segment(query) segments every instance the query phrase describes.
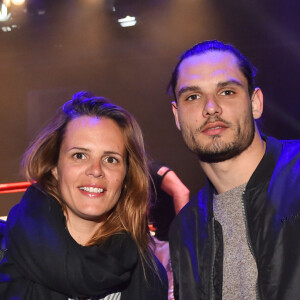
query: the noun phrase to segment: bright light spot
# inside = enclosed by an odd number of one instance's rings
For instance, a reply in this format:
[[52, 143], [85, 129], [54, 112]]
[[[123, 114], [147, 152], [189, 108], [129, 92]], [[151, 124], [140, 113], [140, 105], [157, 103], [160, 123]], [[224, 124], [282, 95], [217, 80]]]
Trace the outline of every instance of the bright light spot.
[[18, 26], [14, 24], [15, 25], [7, 26], [2, 26], [1, 29], [3, 32], [11, 32], [13, 30], [19, 29], [19, 27]]
[[15, 5], [20, 5], [24, 4], [25, 0], [11, 0], [12, 4]]
[[9, 7], [11, 5], [11, 1], [9, 0], [2, 0], [2, 2], [5, 6], [6, 4], [6, 7]]
[[1, 5], [0, 18], [0, 23], [1, 21], [3, 22], [7, 21], [10, 18], [11, 14], [12, 13], [8, 13], [7, 7], [3, 4]]
[[10, 32], [12, 30], [11, 27], [7, 26], [5, 26], [1, 28], [3, 32]]
[[119, 19], [118, 22], [119, 22], [121, 27], [126, 27], [135, 26], [137, 22], [135, 17], [126, 16], [126, 18]]

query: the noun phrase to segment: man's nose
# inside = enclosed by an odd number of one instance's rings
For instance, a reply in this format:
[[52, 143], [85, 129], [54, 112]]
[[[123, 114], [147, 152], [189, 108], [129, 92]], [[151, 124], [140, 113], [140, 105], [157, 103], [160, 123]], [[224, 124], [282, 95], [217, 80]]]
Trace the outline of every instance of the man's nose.
[[206, 100], [205, 101], [205, 105], [203, 111], [203, 115], [204, 117], [208, 117], [218, 114], [216, 115], [220, 115], [222, 113], [222, 109], [218, 102], [215, 98], [214, 96], [207, 96]]

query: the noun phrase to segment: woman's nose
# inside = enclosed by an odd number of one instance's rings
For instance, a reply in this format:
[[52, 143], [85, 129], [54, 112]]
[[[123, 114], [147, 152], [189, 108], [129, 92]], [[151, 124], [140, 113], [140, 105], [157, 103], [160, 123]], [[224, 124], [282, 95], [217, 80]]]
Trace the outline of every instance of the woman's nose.
[[103, 167], [101, 166], [101, 162], [97, 161], [92, 161], [87, 168], [86, 173], [88, 175], [94, 176], [95, 177], [99, 177], [104, 176]]

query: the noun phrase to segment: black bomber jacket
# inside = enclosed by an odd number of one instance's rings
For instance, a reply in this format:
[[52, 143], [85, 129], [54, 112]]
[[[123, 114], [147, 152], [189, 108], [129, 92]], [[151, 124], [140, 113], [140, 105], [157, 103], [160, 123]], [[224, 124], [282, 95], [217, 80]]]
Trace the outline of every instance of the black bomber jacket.
[[[292, 300], [300, 299], [300, 141], [280, 141], [270, 137], [264, 137], [267, 143], [266, 152], [250, 179], [243, 195], [243, 201], [247, 234], [250, 247], [256, 261], [258, 271], [257, 286], [257, 299], [262, 300]], [[172, 265], [174, 274], [174, 291], [175, 299], [186, 300], [217, 300], [222, 299], [222, 274], [223, 250], [222, 229], [220, 224], [213, 218], [213, 188], [209, 181], [204, 188], [187, 204], [173, 221], [169, 235]]]

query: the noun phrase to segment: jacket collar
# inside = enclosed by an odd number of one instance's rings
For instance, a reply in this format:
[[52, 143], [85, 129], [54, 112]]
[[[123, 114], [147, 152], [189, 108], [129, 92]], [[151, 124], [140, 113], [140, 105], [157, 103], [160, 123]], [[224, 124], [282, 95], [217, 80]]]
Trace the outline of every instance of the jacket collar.
[[264, 135], [262, 135], [263, 140], [265, 140], [266, 144], [266, 150], [264, 155], [262, 159], [250, 178], [250, 179], [247, 185], [246, 190], [249, 190], [256, 187], [256, 186], [269, 180], [271, 177], [274, 169], [281, 153], [282, 147], [282, 143], [278, 140], [272, 137], [268, 137]]

